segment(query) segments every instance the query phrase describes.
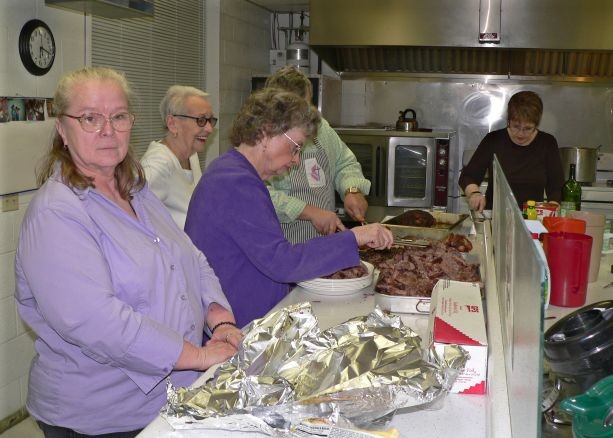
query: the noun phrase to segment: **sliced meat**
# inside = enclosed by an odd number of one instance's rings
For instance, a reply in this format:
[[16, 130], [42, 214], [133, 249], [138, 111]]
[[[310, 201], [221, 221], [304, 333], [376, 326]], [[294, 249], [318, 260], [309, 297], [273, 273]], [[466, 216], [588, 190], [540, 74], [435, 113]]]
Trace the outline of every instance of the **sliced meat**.
[[436, 221], [434, 217], [428, 212], [421, 210], [409, 210], [385, 223], [396, 225], [410, 226], [425, 227], [431, 227], [435, 225]]
[[322, 278], [329, 279], [349, 279], [360, 278], [368, 275], [368, 270], [365, 265], [361, 264], [355, 267], [347, 268], [336, 272], [328, 276]]
[[[424, 297], [430, 297], [435, 284], [440, 279], [448, 279], [460, 281], [475, 282], [480, 282], [479, 265], [467, 263], [458, 249], [449, 243], [448, 238], [442, 241], [430, 240], [431, 246], [424, 248], [409, 247], [399, 248], [392, 252], [388, 252], [388, 260], [378, 260], [376, 266], [380, 270], [379, 279], [375, 288], [377, 292], [389, 295]], [[451, 241], [465, 249], [473, 246], [466, 237], [461, 235], [456, 235]]]

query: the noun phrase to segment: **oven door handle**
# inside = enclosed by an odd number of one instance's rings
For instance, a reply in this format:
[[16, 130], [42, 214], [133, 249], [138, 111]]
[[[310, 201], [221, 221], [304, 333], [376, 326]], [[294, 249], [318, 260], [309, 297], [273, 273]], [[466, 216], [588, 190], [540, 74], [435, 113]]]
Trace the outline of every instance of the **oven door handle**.
[[375, 193], [377, 198], [383, 196], [386, 191], [386, 183], [385, 185], [386, 177], [386, 171], [385, 154], [384, 147], [380, 146], [376, 146], [376, 188]]

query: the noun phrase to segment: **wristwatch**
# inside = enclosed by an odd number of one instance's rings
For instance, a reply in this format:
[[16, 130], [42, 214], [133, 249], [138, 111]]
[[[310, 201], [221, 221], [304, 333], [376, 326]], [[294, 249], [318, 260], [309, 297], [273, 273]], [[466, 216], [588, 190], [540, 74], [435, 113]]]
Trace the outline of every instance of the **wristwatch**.
[[361, 193], [361, 190], [359, 188], [354, 186], [355, 187], [350, 187], [346, 190], [345, 195], [350, 194], [354, 194]]

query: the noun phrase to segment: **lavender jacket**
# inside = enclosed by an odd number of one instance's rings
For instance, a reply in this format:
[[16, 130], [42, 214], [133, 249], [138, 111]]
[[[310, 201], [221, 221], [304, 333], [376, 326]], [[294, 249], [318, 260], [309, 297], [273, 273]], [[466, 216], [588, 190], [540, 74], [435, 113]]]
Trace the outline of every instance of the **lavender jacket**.
[[49, 424], [70, 428], [85, 434], [103, 434], [142, 428], [157, 416], [166, 399], [166, 377], [176, 385], [190, 385], [199, 374], [191, 371], [172, 371], [185, 339], [201, 346], [208, 305], [215, 301], [230, 310], [217, 278], [204, 256], [174, 222], [166, 209], [147, 187], [133, 194], [132, 204], [138, 219], [133, 218], [94, 189], [73, 190], [61, 182], [56, 174], [41, 187], [31, 202], [22, 224], [16, 258], [16, 298], [20, 315], [39, 337], [35, 343], [36, 355], [31, 365], [27, 409], [35, 418]]

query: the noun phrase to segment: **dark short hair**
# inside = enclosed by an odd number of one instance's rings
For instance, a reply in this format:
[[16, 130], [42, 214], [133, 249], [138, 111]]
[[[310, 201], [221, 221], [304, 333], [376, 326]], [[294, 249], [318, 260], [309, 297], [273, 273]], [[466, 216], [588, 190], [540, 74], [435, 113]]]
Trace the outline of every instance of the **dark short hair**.
[[543, 104], [541, 99], [536, 92], [529, 91], [522, 91], [513, 95], [508, 102], [507, 115], [507, 122], [514, 120], [534, 123], [537, 127], [539, 125], [543, 111]]
[[304, 99], [294, 93], [274, 88], [264, 88], [253, 93], [243, 105], [233, 122], [230, 133], [230, 140], [233, 146], [238, 146], [242, 144], [253, 146], [264, 137], [273, 137], [281, 134], [293, 128], [303, 129], [307, 137], [314, 135], [321, 119], [318, 111]]
[[287, 65], [278, 70], [266, 80], [265, 87], [276, 88], [295, 93], [304, 98], [306, 98], [313, 95], [313, 90], [311, 82], [307, 76], [297, 68], [291, 65]]

